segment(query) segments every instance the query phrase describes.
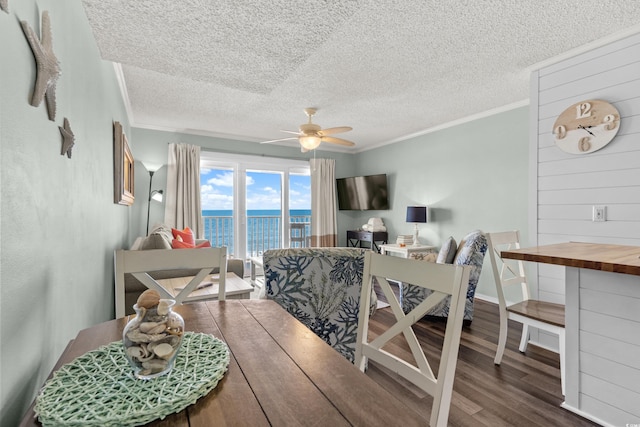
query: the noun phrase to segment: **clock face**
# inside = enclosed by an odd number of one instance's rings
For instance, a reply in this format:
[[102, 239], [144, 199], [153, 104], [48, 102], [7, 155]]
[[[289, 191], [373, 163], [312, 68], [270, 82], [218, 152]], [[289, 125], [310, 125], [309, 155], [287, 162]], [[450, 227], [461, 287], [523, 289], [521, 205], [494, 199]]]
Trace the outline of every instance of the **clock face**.
[[620, 123], [620, 116], [616, 108], [608, 102], [600, 100], [587, 100], [575, 104], [566, 109], [557, 119], [553, 126], [553, 131], [556, 145], [565, 152], [576, 154], [587, 154], [599, 150], [608, 144], [618, 132]]

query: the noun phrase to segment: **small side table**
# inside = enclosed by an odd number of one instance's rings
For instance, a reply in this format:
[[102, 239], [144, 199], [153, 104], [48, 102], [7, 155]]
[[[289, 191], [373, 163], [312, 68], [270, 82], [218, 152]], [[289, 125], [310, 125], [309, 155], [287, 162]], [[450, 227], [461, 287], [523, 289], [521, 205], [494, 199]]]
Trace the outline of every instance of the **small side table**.
[[379, 252], [379, 246], [378, 241], [382, 244], [386, 244], [388, 240], [388, 233], [385, 231], [379, 231], [373, 232], [361, 230], [347, 230], [347, 247], [358, 247], [363, 248], [363, 242], [369, 242], [369, 249]]
[[409, 245], [402, 247], [397, 244], [384, 244], [380, 246], [381, 254], [393, 253], [397, 253], [401, 255], [405, 258], [409, 258], [410, 254], [416, 252], [434, 252], [438, 249], [434, 246], [422, 245]]

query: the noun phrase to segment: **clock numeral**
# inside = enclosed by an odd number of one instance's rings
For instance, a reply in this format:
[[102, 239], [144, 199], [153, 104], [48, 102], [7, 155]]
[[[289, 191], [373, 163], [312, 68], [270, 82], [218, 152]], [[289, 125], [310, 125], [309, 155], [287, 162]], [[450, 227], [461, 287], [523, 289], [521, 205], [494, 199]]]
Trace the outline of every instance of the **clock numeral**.
[[615, 119], [617, 118], [613, 115], [611, 114], [604, 116], [603, 121], [604, 125], [604, 129], [608, 131], [616, 128], [618, 123]]
[[584, 102], [577, 105], [576, 106], [576, 117], [577, 119], [586, 118], [591, 116], [591, 104], [587, 102]]
[[589, 140], [589, 137], [584, 137], [580, 139], [578, 143], [578, 148], [581, 152], [585, 152], [589, 150], [591, 148], [591, 144]]
[[554, 131], [555, 134], [557, 139], [562, 139], [566, 136], [567, 132], [566, 128], [564, 125], [560, 125], [556, 127]]

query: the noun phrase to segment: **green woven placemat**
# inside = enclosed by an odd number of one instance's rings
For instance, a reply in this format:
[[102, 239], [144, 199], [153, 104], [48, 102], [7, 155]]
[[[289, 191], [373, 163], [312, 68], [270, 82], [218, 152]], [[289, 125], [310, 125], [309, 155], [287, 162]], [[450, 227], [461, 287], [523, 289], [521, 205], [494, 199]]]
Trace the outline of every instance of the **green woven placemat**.
[[44, 385], [37, 398], [34, 410], [43, 426], [131, 426], [144, 424], [182, 410], [214, 389], [226, 371], [229, 363], [229, 352], [226, 344], [213, 336], [200, 333], [186, 332], [173, 369], [169, 374], [150, 380], [138, 380], [133, 375], [133, 371], [125, 357], [122, 342], [114, 342], [89, 352], [60, 368]]

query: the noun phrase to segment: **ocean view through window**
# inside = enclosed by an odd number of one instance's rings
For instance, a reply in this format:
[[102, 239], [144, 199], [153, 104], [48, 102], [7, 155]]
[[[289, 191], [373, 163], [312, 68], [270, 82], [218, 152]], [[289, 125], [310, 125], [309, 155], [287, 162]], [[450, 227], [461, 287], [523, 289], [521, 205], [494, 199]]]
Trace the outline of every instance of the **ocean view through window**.
[[243, 259], [262, 255], [264, 251], [270, 249], [310, 245], [311, 195], [309, 164], [305, 161], [224, 154], [205, 152], [201, 157], [201, 196], [205, 238], [210, 241], [212, 246], [227, 246], [229, 255]]
[[[247, 215], [247, 257], [258, 256], [268, 249], [283, 247], [281, 239], [281, 212], [274, 210], [248, 210]], [[234, 235], [233, 210], [202, 210], [204, 220], [205, 236], [211, 242], [212, 246], [227, 246], [229, 254], [234, 254]], [[310, 236], [310, 227], [311, 209], [295, 209], [289, 211], [290, 223], [304, 223], [306, 236]]]

